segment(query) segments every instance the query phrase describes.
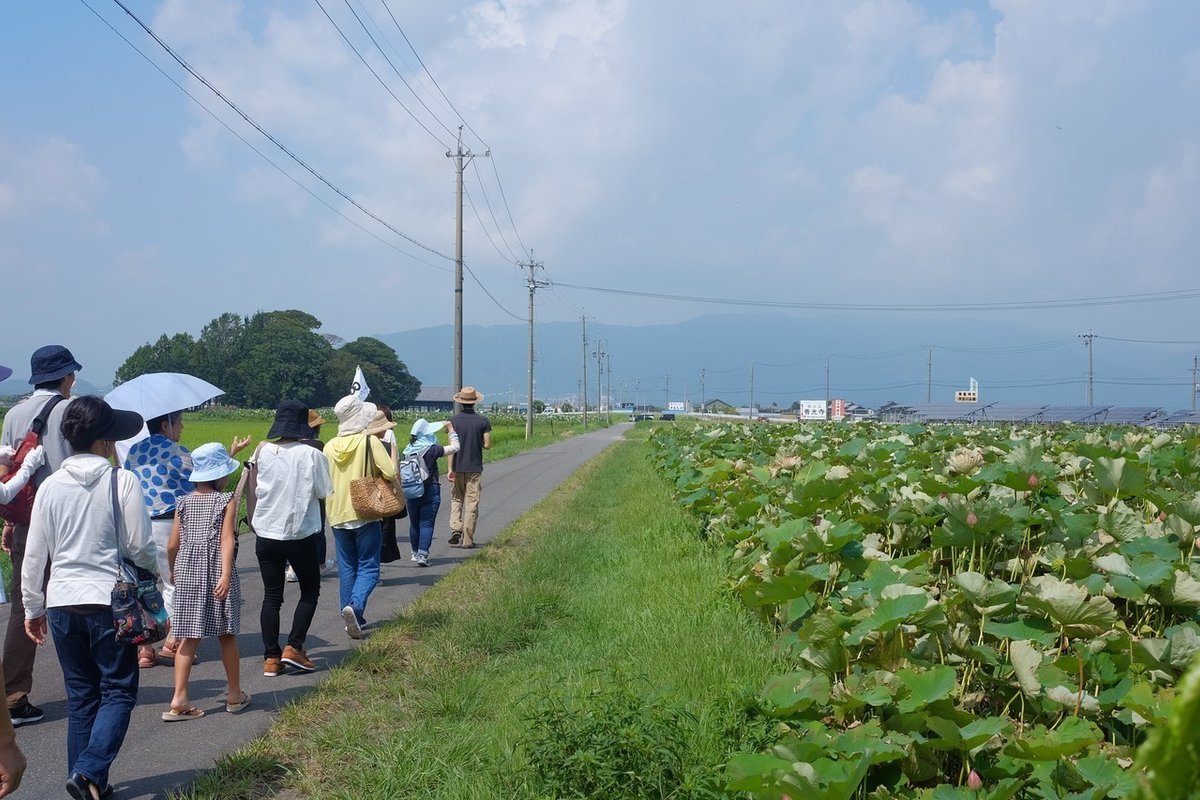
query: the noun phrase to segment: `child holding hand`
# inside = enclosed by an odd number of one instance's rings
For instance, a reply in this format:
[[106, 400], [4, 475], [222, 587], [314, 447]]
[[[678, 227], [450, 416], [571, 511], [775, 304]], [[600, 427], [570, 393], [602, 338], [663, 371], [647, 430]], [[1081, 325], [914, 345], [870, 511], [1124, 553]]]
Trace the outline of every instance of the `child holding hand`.
[[239, 654], [236, 639], [240, 626], [241, 591], [239, 578], [235, 569], [237, 499], [233, 492], [225, 491], [229, 476], [238, 469], [238, 464], [220, 443], [207, 443], [192, 451], [193, 470], [187, 478], [196, 488], [179, 502], [167, 550], [175, 588], [175, 613], [172, 623], [174, 636], [180, 641], [179, 655], [174, 664], [174, 693], [169, 710], [162, 713], [163, 721], [182, 721], [201, 718], [205, 712], [190, 703], [188, 685], [193, 659], [201, 637], [217, 636], [228, 685], [226, 711], [235, 713], [247, 707], [251, 698], [240, 686]]

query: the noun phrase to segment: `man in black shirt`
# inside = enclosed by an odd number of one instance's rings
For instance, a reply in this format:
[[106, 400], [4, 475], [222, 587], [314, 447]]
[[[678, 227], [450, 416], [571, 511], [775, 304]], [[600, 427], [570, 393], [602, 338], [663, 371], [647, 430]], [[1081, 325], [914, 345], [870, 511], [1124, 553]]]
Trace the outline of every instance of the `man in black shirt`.
[[459, 434], [460, 451], [448, 456], [447, 477], [451, 484], [450, 545], [460, 545], [466, 549], [475, 547], [474, 538], [481, 492], [481, 476], [483, 468], [483, 450], [491, 448], [491, 424], [486, 416], [475, 413], [475, 405], [483, 401], [483, 396], [470, 386], [465, 386], [453, 398], [463, 408], [452, 419], [452, 427]]

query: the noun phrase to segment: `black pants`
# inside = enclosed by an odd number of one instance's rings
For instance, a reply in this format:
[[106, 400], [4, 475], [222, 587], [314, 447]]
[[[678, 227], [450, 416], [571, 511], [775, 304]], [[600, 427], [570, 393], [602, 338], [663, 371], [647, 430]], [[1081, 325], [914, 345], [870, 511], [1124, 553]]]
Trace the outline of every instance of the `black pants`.
[[320, 591], [320, 578], [319, 541], [324, 535], [322, 531], [299, 540], [277, 540], [256, 536], [256, 553], [264, 586], [264, 594], [260, 617], [265, 658], [278, 658], [283, 654], [279, 644], [280, 616], [284, 592], [286, 566], [290, 563], [297, 576], [300, 595], [286, 643], [298, 650], [303, 649], [308, 631], [315, 613]]

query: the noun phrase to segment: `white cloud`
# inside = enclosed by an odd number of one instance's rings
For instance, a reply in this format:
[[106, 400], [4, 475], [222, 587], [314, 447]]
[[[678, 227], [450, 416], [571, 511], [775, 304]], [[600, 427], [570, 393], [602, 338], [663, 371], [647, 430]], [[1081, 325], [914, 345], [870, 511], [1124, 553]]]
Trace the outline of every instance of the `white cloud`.
[[81, 155], [76, 145], [59, 136], [54, 136], [32, 144], [0, 141], [0, 216], [29, 216], [49, 211], [81, 213], [90, 209], [102, 185], [100, 171]]

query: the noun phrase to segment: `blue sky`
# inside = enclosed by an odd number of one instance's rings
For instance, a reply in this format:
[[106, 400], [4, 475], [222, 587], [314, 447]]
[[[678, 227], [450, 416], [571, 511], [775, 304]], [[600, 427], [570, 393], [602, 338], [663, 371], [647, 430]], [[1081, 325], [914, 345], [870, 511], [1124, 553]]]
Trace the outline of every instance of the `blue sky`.
[[[498, 303], [467, 282], [467, 322], [504, 325], [525, 314], [526, 293], [516, 261], [524, 242], [555, 282], [665, 293], [804, 302], [927, 304], [1087, 297], [1197, 288], [1200, 208], [1200, 6], [1181, 0], [996, 0], [986, 3], [825, 0], [651, 2], [530, 0], [428, 3], [394, 0], [321, 0], [324, 6], [407, 107], [433, 132], [424, 131], [351, 52], [315, 2], [131, 1], [128, 5], [221, 90], [336, 185], [394, 226], [441, 254], [453, 254], [453, 166], [443, 153], [458, 123], [392, 23], [388, 8], [468, 126], [467, 144], [479, 153], [490, 146], [515, 227], [504, 207], [492, 163], [476, 158], [465, 181], [482, 221], [466, 206], [466, 259]], [[397, 238], [301, 170], [176, 65], [112, 0], [87, 0], [104, 18], [296, 181], [388, 244], [363, 232], [302, 190], [200, 109], [77, 0], [0, 6], [0, 257], [10, 322], [0, 360], [23, 374], [29, 351], [50, 340], [69, 345], [86, 367], [82, 377], [103, 385], [132, 349], [164, 332], [192, 332], [223, 312], [302, 307], [343, 338], [450, 323], [453, 313], [450, 262]], [[1030, 342], [1080, 334], [1191, 341], [1200, 300], [982, 315], [1027, 329]], [[644, 325], [711, 314], [722, 307], [557, 288], [539, 292], [539, 318], [566, 321], [585, 311], [604, 324]], [[435, 114], [421, 108], [355, 22], [357, 10], [397, 68]], [[847, 311], [838, 324], [888, 332], [882, 318]], [[951, 345], [973, 316], [937, 313]], [[1182, 376], [1199, 345], [1176, 345]]]

